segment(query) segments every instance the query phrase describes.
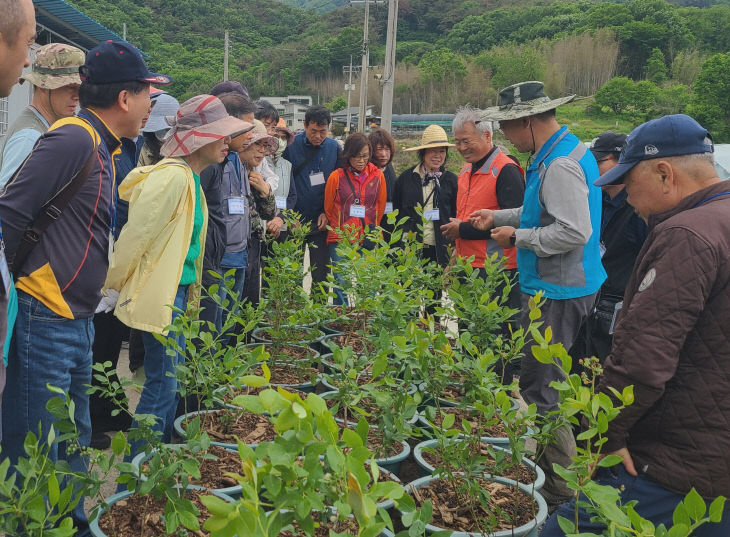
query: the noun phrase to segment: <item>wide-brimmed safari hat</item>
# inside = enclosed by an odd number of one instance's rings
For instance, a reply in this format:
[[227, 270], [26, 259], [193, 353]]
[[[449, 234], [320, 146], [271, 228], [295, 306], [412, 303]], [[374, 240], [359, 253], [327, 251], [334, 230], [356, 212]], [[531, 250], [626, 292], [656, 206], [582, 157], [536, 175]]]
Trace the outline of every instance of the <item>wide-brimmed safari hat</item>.
[[165, 118], [171, 127], [160, 150], [161, 154], [166, 157], [175, 157], [186, 156], [215, 141], [228, 136], [233, 136], [251, 129], [251, 124], [229, 115], [224, 105], [217, 97], [210, 95], [199, 95], [188, 100], [181, 105], [176, 115]]
[[437, 147], [455, 147], [453, 143], [449, 143], [447, 133], [440, 125], [430, 125], [423, 131], [421, 145], [404, 149], [407, 151], [414, 151]]
[[550, 99], [544, 92], [544, 83], [539, 81], [529, 81], [516, 84], [503, 89], [499, 92], [498, 103], [496, 107], [488, 108], [482, 111], [482, 119], [494, 121], [505, 121], [539, 114], [556, 108], [573, 100], [575, 95], [554, 99]]
[[247, 148], [259, 141], [264, 141], [267, 146], [269, 155], [273, 154], [278, 150], [279, 144], [279, 139], [268, 134], [265, 125], [259, 120], [255, 119], [254, 122], [253, 132], [254, 136], [249, 142], [246, 147]]
[[20, 83], [27, 81], [37, 87], [48, 90], [58, 89], [70, 85], [81, 85], [81, 80], [78, 69], [85, 63], [85, 55], [83, 51], [75, 47], [59, 43], [53, 43], [42, 46], [36, 53], [30, 71], [20, 77]]

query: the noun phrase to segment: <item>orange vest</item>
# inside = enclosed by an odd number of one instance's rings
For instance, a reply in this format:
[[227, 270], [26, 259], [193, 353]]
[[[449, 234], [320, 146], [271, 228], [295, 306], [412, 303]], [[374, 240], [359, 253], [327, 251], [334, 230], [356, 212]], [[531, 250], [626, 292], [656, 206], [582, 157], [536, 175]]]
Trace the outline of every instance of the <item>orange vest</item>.
[[[457, 205], [457, 212], [456, 217], [463, 222], [468, 221], [471, 214], [475, 211], [483, 209], [499, 210], [496, 188], [497, 179], [502, 169], [506, 164], [516, 164], [497, 147], [481, 168], [472, 175], [471, 170], [471, 164], [467, 164], [461, 171], [458, 178]], [[456, 251], [459, 256], [466, 258], [473, 256], [472, 267], [483, 269], [486, 257], [491, 257], [496, 251], [501, 256], [507, 256], [506, 268], [513, 269], [517, 268], [516, 257], [516, 248], [503, 249], [493, 240], [469, 240], [456, 238]]]

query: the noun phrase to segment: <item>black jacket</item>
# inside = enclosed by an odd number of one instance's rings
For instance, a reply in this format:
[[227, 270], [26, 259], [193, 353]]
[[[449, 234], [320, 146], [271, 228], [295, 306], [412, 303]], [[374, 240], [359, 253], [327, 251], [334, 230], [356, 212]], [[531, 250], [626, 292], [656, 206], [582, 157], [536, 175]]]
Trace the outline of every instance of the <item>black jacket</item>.
[[212, 270], [222, 274], [221, 261], [225, 251], [227, 242], [226, 225], [224, 217], [224, 210], [221, 193], [222, 173], [223, 164], [214, 164], [201, 172], [201, 187], [204, 193], [207, 205], [209, 218], [206, 237], [203, 267], [203, 278], [206, 283], [210, 277], [208, 271]]
[[[393, 196], [394, 209], [398, 210], [398, 219], [408, 217], [402, 228], [403, 232], [413, 232], [417, 234], [418, 240], [422, 242], [422, 236], [418, 226], [422, 219], [416, 211], [416, 207], [423, 204], [423, 196], [422, 179], [420, 175], [414, 171], [416, 167], [411, 167], [402, 173], [396, 181]], [[443, 267], [448, 263], [449, 259], [447, 250], [448, 242], [443, 236], [439, 227], [450, 220], [448, 219], [456, 216], [457, 176], [452, 172], [444, 171], [440, 179], [439, 199], [438, 204], [440, 220], [430, 223], [434, 226], [437, 260]]]

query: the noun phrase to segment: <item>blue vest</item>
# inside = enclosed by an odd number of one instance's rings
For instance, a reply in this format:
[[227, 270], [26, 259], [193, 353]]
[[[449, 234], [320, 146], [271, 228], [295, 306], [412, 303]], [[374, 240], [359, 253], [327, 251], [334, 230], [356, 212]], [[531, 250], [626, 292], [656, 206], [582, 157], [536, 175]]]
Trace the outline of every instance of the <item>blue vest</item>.
[[541, 201], [541, 187], [546, 172], [552, 161], [560, 157], [567, 157], [577, 161], [583, 171], [589, 192], [588, 197], [591, 222], [593, 231], [587, 244], [565, 253], [546, 257], [539, 257], [531, 250], [518, 248], [517, 259], [521, 289], [525, 294], [534, 295], [541, 290], [546, 298], [562, 300], [583, 297], [597, 292], [607, 277], [601, 262], [599, 243], [600, 239], [602, 200], [601, 190], [593, 184], [599, 175], [597, 164], [591, 152], [564, 126], [546, 142], [536, 156], [526, 175], [526, 187], [520, 228], [525, 229], [544, 227], [553, 223], [554, 219], [545, 209]]

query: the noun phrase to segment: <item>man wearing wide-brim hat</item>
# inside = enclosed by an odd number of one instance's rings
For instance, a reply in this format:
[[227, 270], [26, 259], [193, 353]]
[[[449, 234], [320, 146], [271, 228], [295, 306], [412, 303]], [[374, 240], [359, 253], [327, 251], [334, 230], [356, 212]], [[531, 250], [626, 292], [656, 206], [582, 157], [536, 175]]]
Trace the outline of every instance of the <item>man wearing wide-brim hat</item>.
[[[565, 127], [558, 124], [555, 117], [555, 108], [572, 100], [573, 96], [551, 99], [544, 93], [542, 82], [532, 81], [513, 85], [500, 91], [498, 106], [483, 111], [483, 120], [499, 120], [502, 133], [521, 152], [530, 152], [533, 156], [527, 171], [524, 203], [520, 208], [496, 211], [482, 210], [473, 213], [472, 221], [476, 228], [492, 229], [492, 237], [504, 247], [517, 246], [517, 263], [522, 294], [522, 322], [524, 327], [530, 324], [528, 300], [540, 291], [546, 300], [541, 309], [544, 326], [552, 327], [553, 341], [570, 348], [577, 336], [581, 325], [593, 306], [596, 294], [606, 277], [600, 258], [601, 190], [593, 184], [598, 176], [598, 166], [594, 157], [585, 145]], [[564, 376], [556, 366], [539, 364], [528, 352], [523, 359], [520, 383], [521, 394], [528, 404], [534, 402], [542, 415], [558, 408], [559, 396], [549, 383]], [[549, 504], [553, 508], [570, 498], [571, 492], [552, 470], [553, 462], [568, 467], [575, 452], [575, 441], [568, 427], [559, 430], [538, 463], [546, 470], [547, 478], [544, 490]]]
[[10, 178], [30, 153], [38, 138], [50, 128], [56, 121], [73, 115], [78, 105], [78, 92], [81, 82], [79, 70], [85, 59], [84, 53], [76, 47], [59, 43], [52, 43], [42, 47], [37, 51], [30, 72], [20, 77], [21, 84], [26, 81], [34, 86], [33, 98], [31, 103], [10, 126], [0, 146], [0, 187], [5, 185]]

